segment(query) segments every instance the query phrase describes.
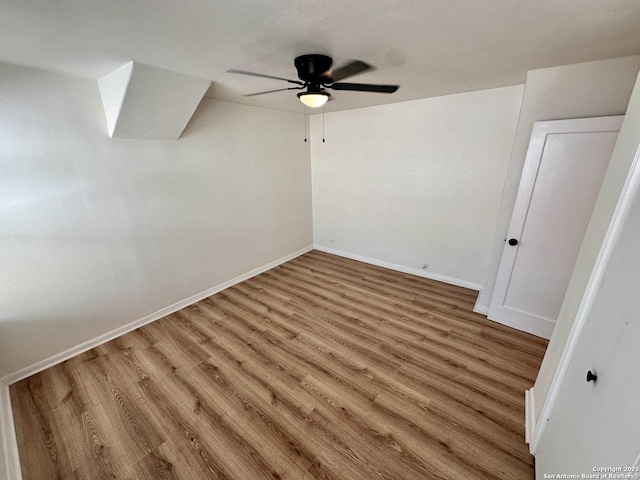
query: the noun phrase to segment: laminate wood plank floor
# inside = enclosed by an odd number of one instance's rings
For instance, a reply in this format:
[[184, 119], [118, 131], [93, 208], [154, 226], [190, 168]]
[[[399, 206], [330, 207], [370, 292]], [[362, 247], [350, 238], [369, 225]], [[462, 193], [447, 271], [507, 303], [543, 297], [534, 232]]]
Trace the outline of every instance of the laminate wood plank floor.
[[524, 441], [524, 391], [533, 383], [547, 344], [544, 340], [491, 322], [472, 312], [477, 292], [313, 251], [11, 386], [11, 396], [24, 480], [81, 479], [350, 479], [533, 479], [532, 462]]

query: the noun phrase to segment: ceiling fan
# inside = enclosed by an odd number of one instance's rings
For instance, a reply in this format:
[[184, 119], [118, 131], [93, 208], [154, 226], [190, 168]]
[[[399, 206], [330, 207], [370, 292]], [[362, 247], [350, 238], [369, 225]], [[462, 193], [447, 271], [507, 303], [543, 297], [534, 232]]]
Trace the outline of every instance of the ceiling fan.
[[387, 85], [352, 83], [345, 83], [339, 81], [357, 74], [372, 70], [373, 67], [361, 61], [353, 60], [335, 70], [331, 69], [333, 62], [331, 57], [318, 54], [309, 54], [296, 57], [294, 63], [300, 80], [295, 80], [248, 71], [231, 69], [227, 71], [232, 73], [279, 80], [285, 81], [296, 86], [243, 95], [247, 97], [288, 90], [307, 90], [297, 94], [298, 98], [307, 106], [314, 108], [324, 105], [331, 96], [325, 89], [385, 93], [390, 94], [398, 90], [399, 85]]

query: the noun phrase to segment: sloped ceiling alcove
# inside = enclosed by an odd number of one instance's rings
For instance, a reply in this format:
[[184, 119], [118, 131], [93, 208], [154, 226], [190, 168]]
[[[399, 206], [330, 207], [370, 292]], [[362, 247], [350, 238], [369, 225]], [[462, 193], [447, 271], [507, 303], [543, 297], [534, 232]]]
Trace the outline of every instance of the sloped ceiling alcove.
[[130, 138], [178, 139], [205, 93], [212, 83], [208, 80], [136, 62], [130, 62], [102, 77], [98, 81], [107, 122], [109, 137]]

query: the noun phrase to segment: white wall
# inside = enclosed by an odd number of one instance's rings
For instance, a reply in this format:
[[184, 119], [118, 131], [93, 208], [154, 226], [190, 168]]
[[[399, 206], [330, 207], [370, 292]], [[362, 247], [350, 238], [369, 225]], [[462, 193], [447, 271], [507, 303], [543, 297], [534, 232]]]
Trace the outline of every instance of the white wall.
[[3, 64], [0, 70], [0, 273], [0, 377], [53, 355], [310, 245], [312, 241], [310, 151], [301, 136], [303, 116], [204, 99], [180, 140], [109, 139], [97, 82]]
[[500, 204], [496, 229], [490, 244], [488, 275], [482, 280], [483, 288], [478, 298], [476, 309], [480, 311], [488, 311], [504, 246], [504, 240], [508, 230], [534, 122], [539, 121], [614, 115], [624, 114], [640, 67], [640, 56], [634, 56], [528, 71], [523, 100], [508, 171]]
[[499, 202], [515, 131], [523, 90], [522, 86], [508, 87], [327, 114], [325, 120], [326, 143], [322, 143], [322, 115], [313, 116], [311, 121], [314, 239], [316, 245], [420, 271], [424, 263], [429, 265], [428, 272], [448, 279], [478, 286], [486, 276], [489, 246], [495, 227]]

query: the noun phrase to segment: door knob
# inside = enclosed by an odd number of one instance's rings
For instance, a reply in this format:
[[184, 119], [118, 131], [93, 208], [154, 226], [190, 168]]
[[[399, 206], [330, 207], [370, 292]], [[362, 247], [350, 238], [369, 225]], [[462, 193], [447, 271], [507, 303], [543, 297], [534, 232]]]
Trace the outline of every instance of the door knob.
[[597, 380], [597, 375], [593, 373], [589, 370], [586, 377], [587, 382], [593, 381], [595, 383]]
[[508, 240], [508, 244], [511, 246], [514, 246], [518, 244], [518, 240], [514, 238], [512, 238]]

